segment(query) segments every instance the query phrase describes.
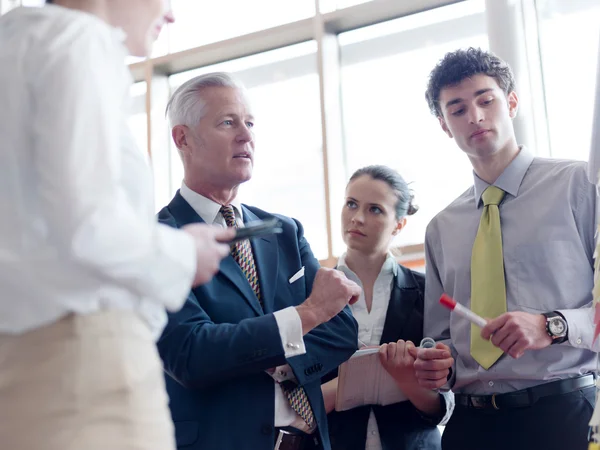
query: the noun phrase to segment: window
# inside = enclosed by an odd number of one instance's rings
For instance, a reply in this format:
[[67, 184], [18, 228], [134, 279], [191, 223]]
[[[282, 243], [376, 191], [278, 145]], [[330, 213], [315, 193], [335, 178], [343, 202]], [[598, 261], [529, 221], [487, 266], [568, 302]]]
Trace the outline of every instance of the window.
[[537, 0], [537, 6], [541, 54], [551, 151], [552, 157], [587, 160], [591, 136], [598, 55], [598, 47], [600, 32], [600, 2], [591, 0]]
[[234, 0], [230, 2], [177, 0], [172, 0], [171, 4], [177, 22], [169, 27], [170, 52], [174, 52], [231, 38], [307, 18], [313, 16], [315, 11], [314, 0], [296, 0], [292, 1], [270, 0]]
[[333, 0], [329, 3], [334, 6], [335, 6], [336, 9], [341, 9], [346, 8], [360, 4], [367, 3], [373, 0]]
[[[445, 135], [429, 111], [424, 96], [429, 72], [446, 52], [469, 46], [488, 48], [484, 14], [484, 1], [465, 2], [402, 18], [340, 35], [342, 70], [342, 99], [347, 168], [347, 179], [358, 168], [373, 164], [384, 164], [398, 170], [411, 185], [420, 208], [419, 212], [408, 220], [407, 226], [394, 243], [401, 246], [422, 243], [426, 225], [434, 216], [473, 183], [471, 164], [452, 140]], [[339, 255], [345, 248], [339, 232], [340, 227], [334, 224], [334, 254]], [[332, 207], [332, 219], [338, 224], [343, 199], [334, 199]]]
[[[244, 203], [272, 212], [279, 213], [297, 218], [303, 224], [307, 238], [317, 258], [327, 258], [326, 214], [324, 196], [324, 181], [318, 80], [316, 62], [316, 43], [312, 41], [176, 75], [169, 78], [173, 90], [190, 78], [205, 73], [216, 71], [229, 71], [246, 86], [256, 121], [255, 127], [256, 149], [254, 174], [251, 180], [240, 188], [239, 196]], [[177, 189], [181, 185], [182, 169], [177, 151], [172, 151], [172, 190]]]
[[0, 0], [0, 14], [2, 14], [6, 13], [12, 9], [16, 7], [20, 6], [20, 0]]
[[40, 7], [44, 5], [45, 4], [45, 0], [21, 0], [21, 6], [34, 7]]

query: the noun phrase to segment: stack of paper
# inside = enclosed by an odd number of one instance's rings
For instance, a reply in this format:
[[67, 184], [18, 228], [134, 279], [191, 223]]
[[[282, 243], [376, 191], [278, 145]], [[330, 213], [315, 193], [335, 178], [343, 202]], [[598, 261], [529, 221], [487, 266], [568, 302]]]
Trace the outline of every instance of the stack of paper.
[[358, 350], [350, 359], [341, 365], [339, 369], [335, 411], [343, 411], [365, 405], [387, 405], [407, 400], [406, 396], [400, 389], [394, 380], [381, 364], [378, 355], [379, 347]]

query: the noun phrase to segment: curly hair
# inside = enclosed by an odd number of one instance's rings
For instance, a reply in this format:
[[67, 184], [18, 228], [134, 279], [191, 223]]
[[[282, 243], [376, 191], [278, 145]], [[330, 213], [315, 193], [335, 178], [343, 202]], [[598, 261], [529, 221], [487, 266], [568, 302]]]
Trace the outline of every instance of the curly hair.
[[508, 64], [492, 53], [478, 48], [471, 47], [467, 49], [460, 49], [446, 54], [430, 73], [429, 79], [425, 96], [432, 114], [439, 117], [443, 115], [439, 103], [440, 92], [443, 88], [457, 85], [463, 80], [479, 74], [483, 74], [494, 78], [506, 96], [515, 89], [515, 81], [513, 73]]

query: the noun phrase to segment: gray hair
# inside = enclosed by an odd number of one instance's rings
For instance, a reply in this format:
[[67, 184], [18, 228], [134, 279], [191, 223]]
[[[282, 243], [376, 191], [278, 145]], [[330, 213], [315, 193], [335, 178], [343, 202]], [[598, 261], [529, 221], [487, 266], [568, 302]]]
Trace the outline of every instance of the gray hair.
[[198, 124], [203, 115], [204, 103], [201, 96], [201, 91], [210, 87], [228, 87], [232, 88], [243, 89], [243, 86], [238, 82], [229, 74], [225, 72], [214, 72], [195, 77], [182, 84], [174, 93], [168, 103], [165, 112], [168, 117], [171, 128], [177, 125], [181, 125], [194, 126]]

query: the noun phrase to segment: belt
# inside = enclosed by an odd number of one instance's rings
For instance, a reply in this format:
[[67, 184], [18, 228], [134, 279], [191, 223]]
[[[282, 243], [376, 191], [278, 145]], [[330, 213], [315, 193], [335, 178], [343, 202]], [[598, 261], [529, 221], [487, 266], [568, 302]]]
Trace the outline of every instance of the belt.
[[323, 448], [319, 446], [319, 441], [316, 433], [312, 435], [306, 434], [299, 431], [297, 432], [276, 428], [276, 436], [274, 450], [305, 450]]
[[529, 388], [513, 392], [503, 394], [483, 395], [474, 395], [456, 394], [455, 399], [456, 405], [468, 408], [501, 410], [504, 409], [529, 407], [536, 403], [540, 398], [573, 392], [594, 385], [595, 376], [591, 374], [580, 377], [560, 380], [539, 385]]

